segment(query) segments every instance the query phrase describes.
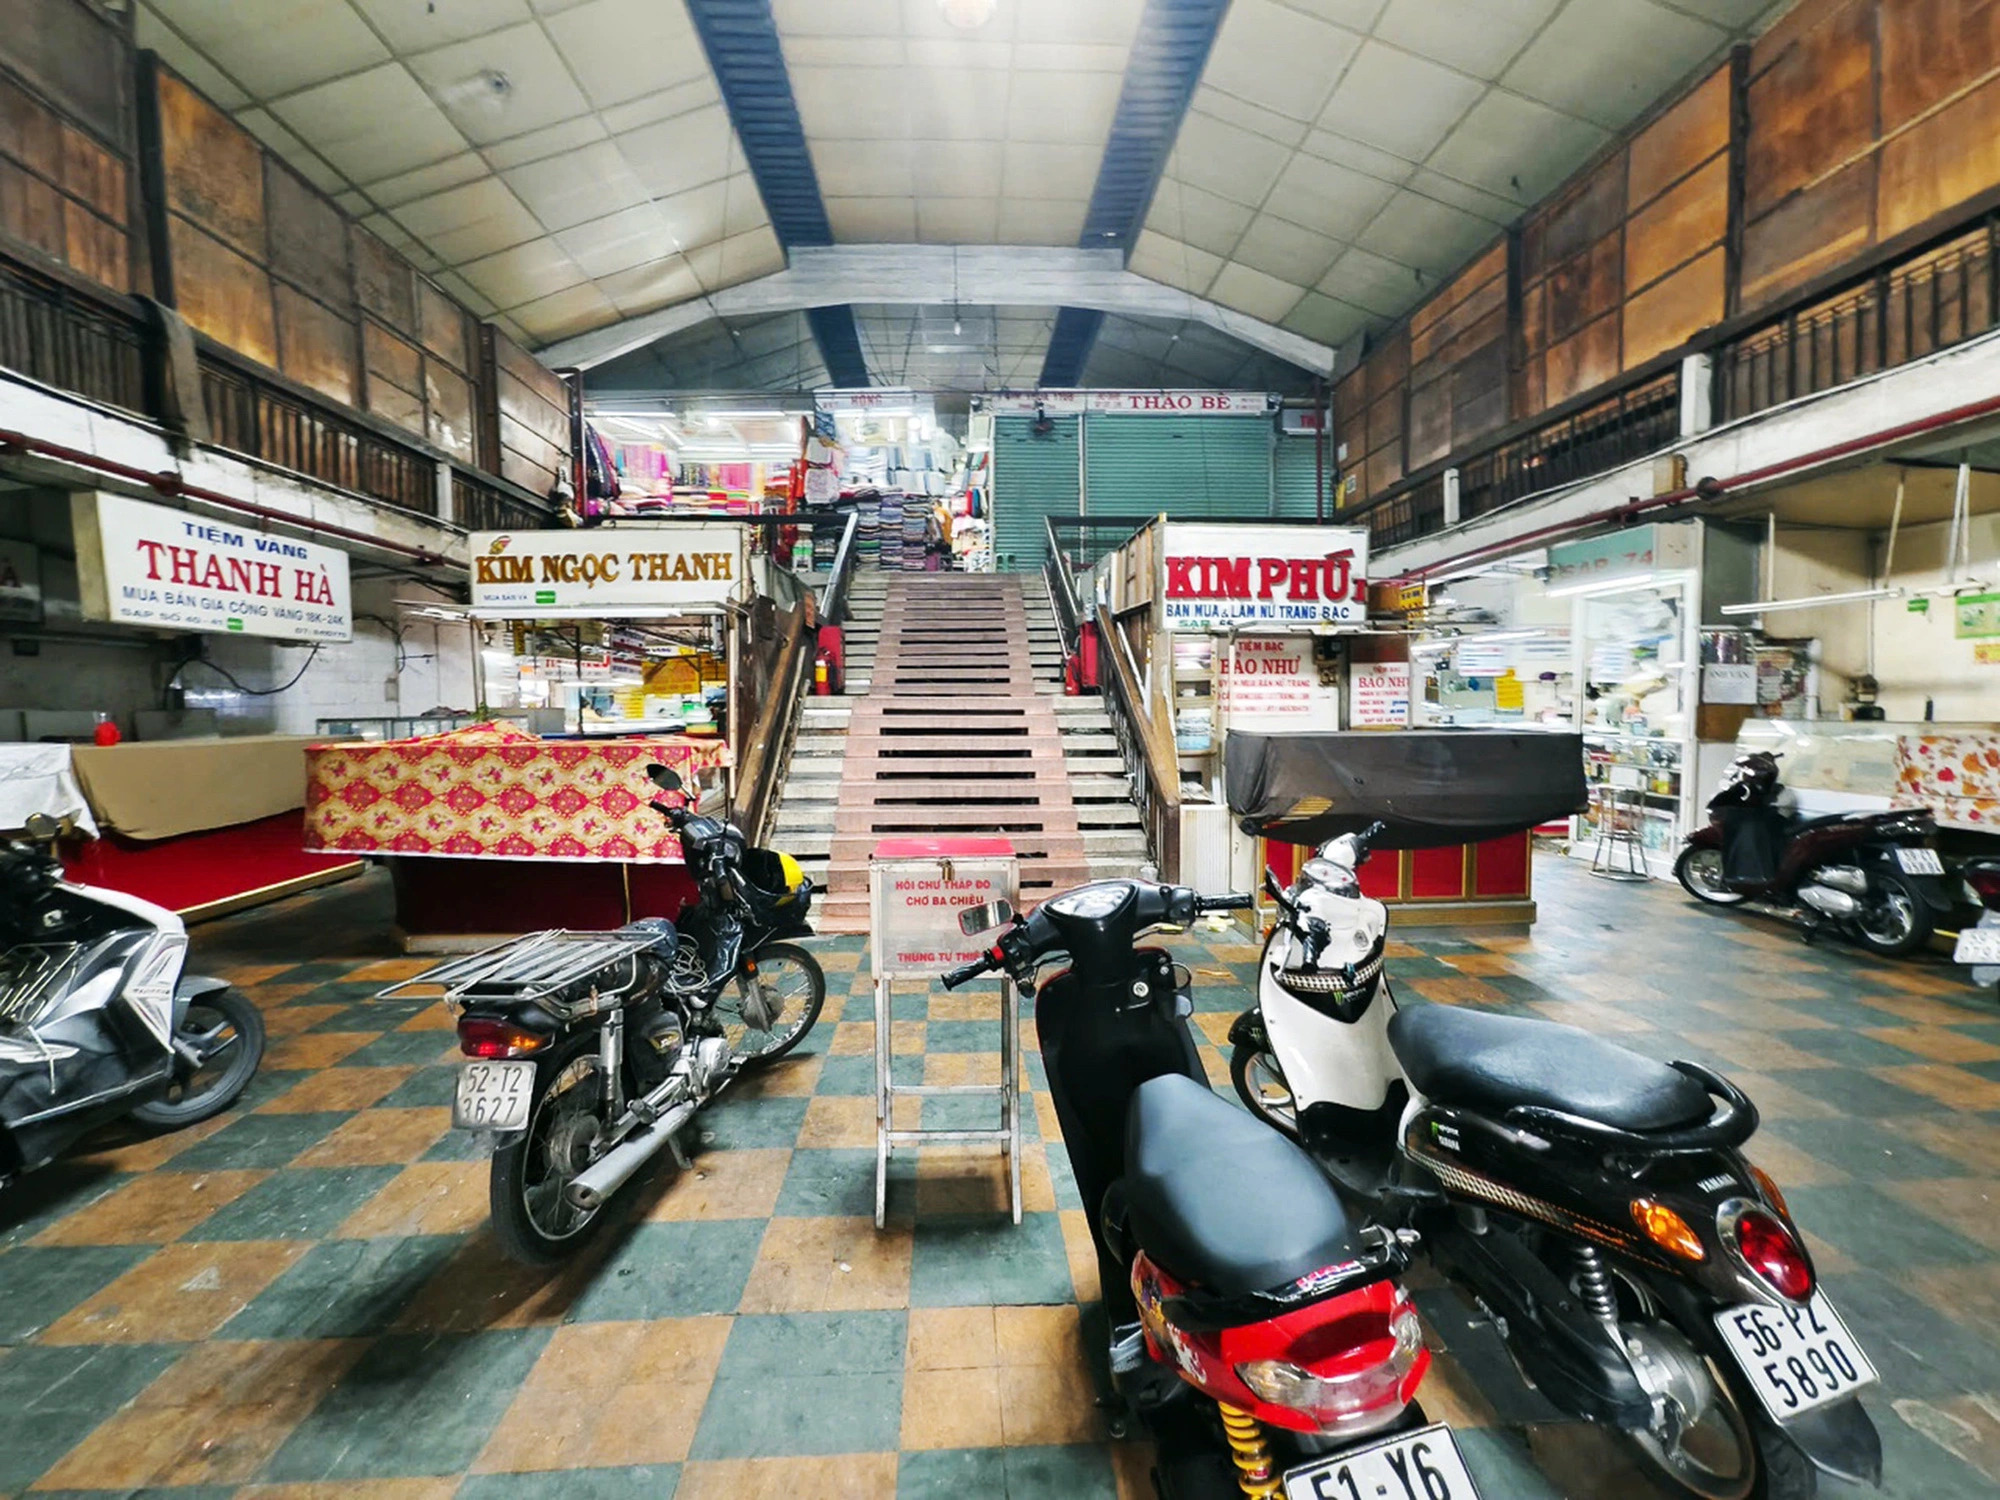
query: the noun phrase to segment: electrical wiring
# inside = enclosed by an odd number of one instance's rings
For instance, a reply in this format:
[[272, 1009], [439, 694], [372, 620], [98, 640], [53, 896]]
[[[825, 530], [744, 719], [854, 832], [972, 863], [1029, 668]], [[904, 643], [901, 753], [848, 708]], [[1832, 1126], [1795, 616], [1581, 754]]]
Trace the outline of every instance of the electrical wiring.
[[281, 686], [267, 689], [258, 689], [247, 686], [231, 672], [202, 653], [191, 657], [181, 663], [167, 681], [171, 688], [189, 666], [198, 664], [207, 667], [243, 694], [254, 697], [275, 696], [288, 690], [299, 682], [313, 663], [321, 649], [321, 645], [315, 644], [296, 674]]

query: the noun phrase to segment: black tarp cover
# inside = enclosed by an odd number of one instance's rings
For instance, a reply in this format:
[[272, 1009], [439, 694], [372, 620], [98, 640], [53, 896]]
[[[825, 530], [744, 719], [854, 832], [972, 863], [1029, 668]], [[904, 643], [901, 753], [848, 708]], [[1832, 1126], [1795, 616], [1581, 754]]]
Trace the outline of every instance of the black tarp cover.
[[1534, 731], [1446, 729], [1379, 732], [1253, 734], [1230, 731], [1225, 750], [1227, 798], [1236, 817], [1253, 821], [1267, 838], [1293, 844], [1316, 844], [1382, 819], [1388, 826], [1377, 848], [1424, 848], [1474, 842], [1525, 829], [1583, 810], [1587, 797], [1580, 735]]

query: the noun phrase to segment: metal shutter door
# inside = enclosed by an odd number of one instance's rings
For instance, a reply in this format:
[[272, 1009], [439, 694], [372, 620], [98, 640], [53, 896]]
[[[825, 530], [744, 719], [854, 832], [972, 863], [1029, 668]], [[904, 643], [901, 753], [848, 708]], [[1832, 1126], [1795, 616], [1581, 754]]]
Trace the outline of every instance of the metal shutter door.
[[1273, 429], [1269, 417], [1195, 417], [1092, 415], [1085, 437], [1087, 511], [1093, 514], [1144, 516], [1164, 511], [1176, 519], [1205, 518], [1265, 519], [1270, 516]]
[[1049, 514], [1075, 516], [1079, 509], [1079, 417], [1054, 417], [1055, 431], [1042, 438], [1031, 433], [1033, 417], [996, 417], [994, 435], [993, 513], [995, 566], [1000, 571], [1039, 571], [1047, 548], [1043, 518]]
[[[1282, 437], [1276, 438], [1275, 479], [1278, 496], [1278, 515], [1285, 519], [1314, 519], [1316, 474], [1315, 444], [1311, 437]], [[1326, 454], [1326, 467], [1322, 482], [1325, 508], [1330, 517], [1335, 504], [1338, 477], [1330, 445]]]

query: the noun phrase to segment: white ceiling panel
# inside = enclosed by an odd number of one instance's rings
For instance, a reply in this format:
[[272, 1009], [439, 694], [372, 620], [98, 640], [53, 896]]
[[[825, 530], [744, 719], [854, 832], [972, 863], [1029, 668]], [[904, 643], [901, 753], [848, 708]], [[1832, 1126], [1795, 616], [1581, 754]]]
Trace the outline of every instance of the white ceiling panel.
[[288, 0], [280, 25], [275, 16], [262, 25], [247, 17], [239, 0], [151, 0], [160, 17], [217, 68], [240, 83], [255, 80], [247, 87], [254, 96], [269, 99], [389, 61], [390, 51], [347, 0]]
[[1054, 200], [1003, 198], [1000, 202], [998, 244], [1073, 245], [1081, 234], [1087, 204], [1074, 200]]
[[1239, 263], [1228, 263], [1222, 269], [1211, 288], [1210, 297], [1226, 306], [1238, 309], [1267, 322], [1279, 323], [1288, 315], [1302, 297], [1304, 289]]
[[670, 256], [679, 259], [668, 218], [658, 204], [649, 202], [560, 232], [554, 237], [587, 275], [599, 279]]
[[238, 122], [267, 147], [274, 151], [313, 186], [329, 194], [338, 193], [346, 183], [344, 177], [315, 152], [308, 150], [291, 131], [281, 124], [265, 108], [244, 110], [238, 117]]
[[460, 268], [464, 279], [497, 307], [512, 308], [586, 282], [585, 274], [554, 239], [544, 237], [469, 263]]
[[1128, 261], [1130, 269], [1153, 280], [1203, 297], [1224, 263], [1222, 257], [1160, 232], [1145, 230], [1139, 235]]
[[[1429, 165], [1442, 175], [1527, 205], [1551, 191], [1608, 138], [1600, 127], [1520, 97], [1496, 90], [1483, 97], [1433, 156]], [[1518, 147], [1523, 140], [1535, 140], [1540, 148], [1531, 156]]]
[[1010, 73], [992, 69], [962, 69], [905, 77], [895, 85], [906, 95], [910, 133], [921, 141], [946, 141], [1002, 138], [1008, 108]]
[[1073, 0], [1003, 0], [1002, 8], [1014, 8], [1017, 17], [1013, 40], [1022, 43], [1036, 41], [1052, 44], [1129, 46], [1144, 8], [1143, 0], [1091, 0], [1085, 5]]
[[1590, 0], [1588, 5], [1572, 3], [1556, 16], [1501, 79], [1508, 88], [1613, 130], [1638, 114], [1685, 75], [1693, 64], [1718, 50], [1729, 37], [1725, 30], [1649, 0]]
[[711, 74], [697, 79], [644, 95], [629, 102], [599, 111], [599, 117], [609, 132], [616, 135], [650, 124], [680, 116], [721, 101], [720, 92]]
[[996, 241], [998, 233], [999, 200], [992, 197], [923, 197], [916, 201], [918, 240], [927, 243], [950, 244], [990, 244]]
[[633, 316], [677, 303], [700, 294], [703, 289], [691, 265], [682, 256], [675, 255], [664, 258], [650, 258], [643, 263], [596, 278], [596, 287], [626, 316]]
[[[1184, 120], [1168, 170], [1170, 176], [1225, 199], [1253, 208], [1263, 202], [1292, 154], [1285, 147], [1196, 110]], [[1166, 191], [1164, 185], [1154, 202]]]
[[1315, 227], [1338, 239], [1351, 239], [1394, 197], [1396, 185], [1302, 152], [1293, 156], [1281, 174], [1266, 204], [1269, 211], [1295, 224]]
[[1528, 204], [1524, 199], [1520, 201], [1490, 193], [1428, 168], [1420, 168], [1409, 178], [1408, 189], [1413, 193], [1442, 202], [1488, 220], [1497, 228], [1512, 222]]
[[532, 19], [527, 0], [451, 0], [444, 5], [435, 0], [352, 0], [355, 7], [391, 48], [402, 54], [425, 51], [511, 26]]
[[668, 86], [710, 77], [705, 55], [685, 5], [655, 0], [591, 0], [547, 21], [547, 33], [595, 108], [621, 104]]
[[1415, 269], [1364, 249], [1356, 248], [1344, 252], [1317, 288], [1326, 295], [1366, 308], [1385, 320], [1409, 308], [1424, 295], [1424, 286]]
[[910, 134], [910, 109], [895, 69], [790, 68], [796, 101], [809, 141], [907, 139]]
[[617, 308], [596, 285], [586, 283], [512, 309], [510, 315], [534, 344], [547, 343], [615, 321], [620, 314]]
[[404, 67], [392, 62], [363, 73], [352, 75], [271, 102], [271, 112], [356, 185], [361, 187], [464, 152], [467, 141]]
[[920, 149], [909, 140], [851, 141], [822, 141], [814, 150], [814, 164], [823, 196], [912, 196], [914, 189], [914, 161]]
[[545, 159], [504, 173], [501, 177], [545, 228], [555, 230], [573, 227], [612, 212], [646, 203], [650, 196], [615, 144], [605, 140], [564, 156]]
[[1398, 195], [1356, 240], [1359, 247], [1437, 277], [1455, 269], [1495, 237], [1495, 225], [1450, 206], [1406, 192]]
[[1255, 215], [1255, 210], [1192, 186], [1179, 176], [1170, 176], [1161, 182], [1147, 220], [1147, 227], [1170, 238], [1193, 245], [1218, 256], [1225, 256], [1232, 250]]
[[165, 63], [223, 109], [234, 110], [250, 103], [251, 95], [213, 63], [202, 51], [171, 28], [152, 5], [141, 3], [135, 9], [135, 40], [139, 47], [157, 52]]
[[1376, 35], [1389, 44], [1480, 79], [1496, 80], [1557, 8], [1561, 0], [1527, 0], [1513, 5], [1495, 4], [1490, 0], [1391, 0], [1376, 28]]
[[669, 120], [628, 132], [615, 138], [628, 163], [655, 196], [666, 196], [727, 176], [734, 131], [725, 108], [718, 103]]
[[1018, 142], [1103, 141], [1107, 138], [1123, 80], [1116, 74], [1051, 71], [1017, 72], [1010, 90], [1005, 138]]
[[904, 61], [904, 46], [900, 40], [890, 37], [809, 36], [794, 33], [785, 40], [785, 50], [789, 65], [827, 68], [856, 67], [882, 68], [900, 66]]
[[828, 220], [836, 239], [845, 242], [872, 243], [907, 243], [916, 238], [915, 201], [909, 197], [829, 197], [825, 199]]
[[1242, 99], [1254, 101], [1286, 117], [1308, 122], [1316, 118], [1361, 45], [1361, 36], [1268, 0], [1232, 0], [1204, 77], [1204, 84]]
[[593, 114], [580, 116], [485, 147], [481, 154], [493, 168], [502, 171], [574, 152], [607, 138], [610, 133], [598, 117]]
[[[491, 144], [577, 116], [589, 108], [568, 67], [539, 24], [529, 23], [411, 57], [408, 65], [461, 131], [476, 144]], [[504, 90], [496, 86], [496, 75], [507, 80]]]
[[1260, 271], [1302, 287], [1316, 284], [1331, 266], [1338, 253], [1346, 247], [1342, 242], [1267, 214], [1257, 216], [1243, 236], [1232, 258]]
[[544, 227], [499, 178], [489, 177], [399, 206], [391, 215], [405, 229], [450, 264], [458, 265], [540, 237]]
[[1192, 107], [1263, 138], [1294, 148], [1302, 144], [1312, 128], [1307, 120], [1294, 119], [1205, 84], [1198, 87]]
[[1374, 321], [1373, 315], [1363, 308], [1309, 290], [1283, 322], [1284, 327], [1336, 348], [1347, 342]]
[[919, 199], [997, 196], [1004, 168], [1004, 143], [996, 141], [925, 142], [912, 156], [914, 190]]
[[390, 208], [489, 176], [489, 166], [478, 153], [467, 151], [439, 162], [371, 184], [365, 196], [377, 206]]
[[1102, 151], [1081, 145], [1008, 143], [1005, 148], [1001, 191], [1011, 197], [1073, 198], [1084, 202], [1091, 196], [1101, 163]]
[[775, 272], [785, 267], [785, 256], [774, 232], [767, 225], [755, 230], [689, 249], [685, 256], [705, 289], [711, 291]]
[[1433, 150], [1483, 91], [1481, 83], [1423, 58], [1370, 40], [1350, 68], [1317, 122], [1326, 129], [1381, 148], [1416, 162]]

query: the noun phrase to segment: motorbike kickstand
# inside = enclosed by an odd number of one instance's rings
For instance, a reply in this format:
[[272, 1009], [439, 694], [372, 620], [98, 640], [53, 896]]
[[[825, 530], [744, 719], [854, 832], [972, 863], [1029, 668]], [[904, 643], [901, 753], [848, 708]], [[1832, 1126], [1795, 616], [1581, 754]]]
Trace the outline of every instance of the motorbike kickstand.
[[687, 1171], [692, 1169], [692, 1164], [686, 1152], [681, 1139], [681, 1132], [677, 1131], [668, 1138], [668, 1148], [679, 1170]]

